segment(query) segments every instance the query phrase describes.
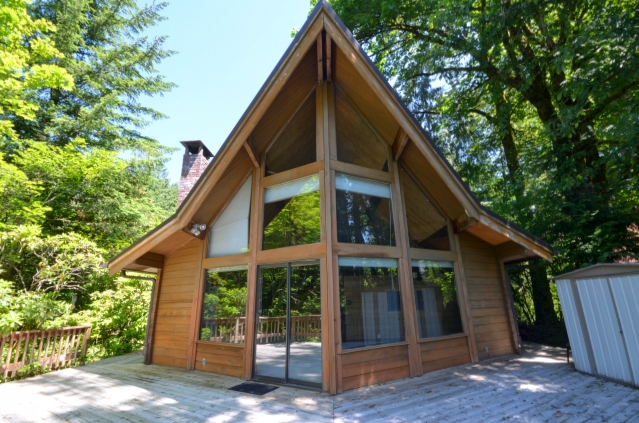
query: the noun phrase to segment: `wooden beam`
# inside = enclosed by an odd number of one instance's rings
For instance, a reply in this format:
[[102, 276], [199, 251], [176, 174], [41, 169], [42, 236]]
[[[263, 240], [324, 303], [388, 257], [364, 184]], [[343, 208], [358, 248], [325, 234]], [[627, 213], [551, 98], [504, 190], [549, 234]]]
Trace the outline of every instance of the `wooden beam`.
[[204, 258], [202, 261], [202, 267], [205, 269], [209, 269], [229, 266], [244, 265], [248, 265], [251, 259], [251, 253], [242, 253], [240, 254], [210, 258]]
[[504, 262], [502, 259], [498, 259], [497, 262], [499, 268], [506, 301], [508, 303], [506, 307], [514, 348], [517, 353], [521, 355], [521, 341], [519, 333], [518, 323], [514, 309], [514, 301], [510, 284], [506, 272]]
[[455, 234], [458, 234], [462, 232], [479, 223], [479, 221], [473, 217], [472, 217], [465, 213], [452, 221], [453, 229]]
[[[465, 272], [462, 254], [458, 234], [451, 234], [454, 250], [457, 255], [456, 267], [455, 270], [460, 306], [460, 311], [462, 315], [465, 331], [468, 336], [468, 340], [469, 354], [472, 362], [475, 363], [479, 362], [479, 358], [477, 348], [474, 329], [474, 324], [467, 289], [467, 281], [465, 276]], [[449, 225], [449, 233], [452, 231]]]
[[332, 44], [330, 36], [327, 34], [325, 35], [326, 39], [326, 79], [328, 83], [332, 82]]
[[243, 377], [246, 381], [252, 378], [255, 330], [256, 296], [258, 279], [257, 274], [258, 269], [257, 264], [257, 253], [259, 246], [262, 220], [260, 218], [262, 211], [260, 182], [261, 182], [262, 169], [258, 168], [253, 171], [251, 203], [250, 230], [249, 239], [249, 260], [247, 290], [246, 315], [246, 326], [244, 346]]
[[479, 220], [482, 224], [509, 238], [516, 243], [523, 246], [536, 255], [548, 261], [552, 261], [552, 251], [546, 247], [540, 245], [532, 239], [517, 231], [510, 229], [507, 225], [495, 218], [482, 214]]
[[202, 297], [204, 278], [204, 273], [202, 269], [202, 262], [206, 252], [205, 246], [205, 242], [201, 240], [199, 247], [198, 260], [196, 266], [196, 270], [193, 282], [194, 286], [192, 305], [191, 310], [189, 334], [189, 340], [187, 354], [187, 361], [186, 370], [194, 370], [195, 366], [196, 342], [199, 338], [198, 334]]
[[395, 182], [392, 186], [393, 211], [396, 224], [396, 240], [401, 252], [401, 257], [398, 261], [398, 267], [401, 290], [402, 306], [404, 313], [405, 338], [409, 345], [408, 351], [409, 369], [409, 375], [412, 377], [422, 375], [422, 363], [417, 324], [417, 320], [412, 273], [411, 260], [409, 254], [409, 241], [407, 224], [407, 220], [404, 207], [405, 202], [400, 180], [397, 162], [389, 163], [390, 171], [394, 173]]
[[148, 252], [135, 260], [133, 264], [160, 269], [164, 268], [164, 261], [165, 257], [163, 255], [150, 252]]
[[330, 166], [332, 170], [339, 172], [383, 182], [391, 184], [394, 182], [394, 177], [392, 173], [364, 167], [335, 160], [331, 160]]
[[393, 142], [392, 150], [393, 160], [398, 161], [407, 144], [410, 139], [406, 132], [400, 127]]
[[246, 140], [245, 142], [244, 140], [244, 147], [246, 151], [251, 159], [253, 163], [255, 168], [259, 168], [260, 166], [258, 161], [252, 149]]
[[324, 80], [323, 61], [323, 32], [320, 32], [317, 36], [317, 52], [318, 74], [318, 84], [322, 84]]
[[156, 319], [160, 292], [162, 280], [162, 269], [159, 269], [157, 275], [153, 284], [147, 324], [145, 348], [144, 364], [152, 364], [152, 356], [154, 337]]
[[498, 259], [504, 262], [512, 261], [520, 259], [524, 259], [528, 257], [534, 257], [536, 256], [533, 252], [522, 246], [512, 241], [510, 241], [503, 244], [501, 244], [495, 247], [495, 251]]

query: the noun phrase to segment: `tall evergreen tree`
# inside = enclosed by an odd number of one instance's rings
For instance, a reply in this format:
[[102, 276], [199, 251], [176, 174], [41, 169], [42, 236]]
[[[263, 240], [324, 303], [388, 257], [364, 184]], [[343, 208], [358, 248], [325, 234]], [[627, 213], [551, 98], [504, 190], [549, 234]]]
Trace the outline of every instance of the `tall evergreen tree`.
[[33, 120], [17, 119], [15, 125], [22, 138], [48, 142], [62, 147], [76, 138], [83, 138], [87, 145], [112, 150], [128, 150], [153, 156], [167, 151], [158, 142], [142, 134], [140, 130], [151, 120], [163, 118], [163, 113], [142, 105], [140, 98], [144, 96], [161, 95], [175, 86], [157, 72], [156, 64], [175, 53], [163, 47], [166, 37], [148, 37], [142, 33], [164, 19], [160, 14], [166, 3], [159, 3], [141, 7], [133, 0], [35, 0], [31, 7], [31, 13], [34, 17], [47, 19], [57, 26], [57, 31], [50, 34], [57, 47], [64, 55], [58, 63], [71, 74], [75, 83], [74, 90], [44, 89], [39, 92], [39, 110]]

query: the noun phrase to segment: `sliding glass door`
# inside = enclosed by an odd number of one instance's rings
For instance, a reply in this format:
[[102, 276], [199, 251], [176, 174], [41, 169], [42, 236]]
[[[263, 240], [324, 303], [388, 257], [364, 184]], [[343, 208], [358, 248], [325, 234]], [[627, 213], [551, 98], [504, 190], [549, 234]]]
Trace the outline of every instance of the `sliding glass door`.
[[320, 269], [318, 260], [300, 262], [260, 266], [257, 302], [254, 371], [254, 378], [277, 382], [321, 387], [321, 342]]

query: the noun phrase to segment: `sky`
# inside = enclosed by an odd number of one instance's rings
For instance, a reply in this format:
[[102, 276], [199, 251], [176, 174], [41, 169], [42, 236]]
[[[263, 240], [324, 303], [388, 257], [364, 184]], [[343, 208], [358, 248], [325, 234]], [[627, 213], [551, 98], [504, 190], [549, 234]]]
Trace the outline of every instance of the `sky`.
[[267, 1], [245, 0], [237, 1], [201, 0], [173, 0], [162, 14], [169, 18], [148, 31], [147, 35], [165, 35], [169, 37], [165, 45], [167, 49], [175, 50], [179, 53], [165, 60], [158, 66], [159, 73], [179, 86], [161, 97], [145, 97], [140, 100], [146, 106], [151, 107], [169, 116], [167, 119], [153, 122], [141, 131], [146, 135], [156, 139], [163, 145], [180, 148], [172, 154], [167, 166], [171, 182], [179, 182], [184, 147], [178, 143], [183, 140], [201, 140], [215, 154], [292, 41], [291, 34], [293, 28], [299, 29], [304, 23], [311, 8], [309, 0], [285, 0]]

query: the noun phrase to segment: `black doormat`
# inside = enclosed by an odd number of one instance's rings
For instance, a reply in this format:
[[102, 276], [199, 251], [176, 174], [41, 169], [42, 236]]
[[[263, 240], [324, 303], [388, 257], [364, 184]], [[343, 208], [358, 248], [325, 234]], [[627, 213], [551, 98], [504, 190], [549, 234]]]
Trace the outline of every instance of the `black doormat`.
[[246, 382], [239, 385], [234, 386], [228, 389], [230, 390], [257, 395], [263, 395], [275, 390], [279, 388], [275, 386], [261, 384], [257, 383]]

